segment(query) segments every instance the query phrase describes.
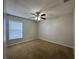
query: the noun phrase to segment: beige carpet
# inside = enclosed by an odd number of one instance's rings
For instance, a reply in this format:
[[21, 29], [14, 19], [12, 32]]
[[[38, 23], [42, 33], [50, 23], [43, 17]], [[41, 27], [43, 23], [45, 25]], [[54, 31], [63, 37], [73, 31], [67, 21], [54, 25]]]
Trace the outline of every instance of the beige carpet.
[[53, 43], [49, 43], [49, 42], [37, 39], [38, 40], [34, 40], [32, 41], [19, 44], [7, 47], [7, 59], [74, 59], [73, 50], [70, 48], [59, 45]]

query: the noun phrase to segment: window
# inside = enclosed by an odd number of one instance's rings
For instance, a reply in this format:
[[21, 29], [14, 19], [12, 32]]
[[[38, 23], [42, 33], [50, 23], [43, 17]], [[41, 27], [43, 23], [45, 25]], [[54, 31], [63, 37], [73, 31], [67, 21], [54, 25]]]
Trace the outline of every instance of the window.
[[9, 22], [9, 40], [22, 38], [23, 37], [23, 33], [22, 30], [23, 25], [21, 21], [17, 21], [11, 20]]

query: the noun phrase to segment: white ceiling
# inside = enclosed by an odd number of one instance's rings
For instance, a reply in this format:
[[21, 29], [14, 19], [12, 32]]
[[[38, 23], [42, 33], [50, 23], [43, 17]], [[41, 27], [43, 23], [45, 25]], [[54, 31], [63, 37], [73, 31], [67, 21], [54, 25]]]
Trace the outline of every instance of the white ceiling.
[[42, 10], [42, 12], [47, 14], [47, 17], [53, 17], [63, 15], [69, 13], [71, 13], [74, 9], [73, 10], [74, 6], [74, 0], [69, 0], [68, 2], [64, 3], [64, 0], [7, 0], [3, 1], [5, 2], [4, 6], [5, 8], [5, 12], [10, 14], [22, 17], [27, 18], [34, 16], [30, 14], [33, 13], [35, 13], [37, 11]]

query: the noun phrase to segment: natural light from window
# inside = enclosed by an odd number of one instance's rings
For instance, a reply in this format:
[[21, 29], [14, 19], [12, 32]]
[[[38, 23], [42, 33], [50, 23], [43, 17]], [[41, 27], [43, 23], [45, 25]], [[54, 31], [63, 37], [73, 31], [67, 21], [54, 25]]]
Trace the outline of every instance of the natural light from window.
[[11, 20], [9, 22], [9, 40], [18, 39], [23, 37], [23, 29], [22, 31], [23, 23], [21, 21], [17, 21]]

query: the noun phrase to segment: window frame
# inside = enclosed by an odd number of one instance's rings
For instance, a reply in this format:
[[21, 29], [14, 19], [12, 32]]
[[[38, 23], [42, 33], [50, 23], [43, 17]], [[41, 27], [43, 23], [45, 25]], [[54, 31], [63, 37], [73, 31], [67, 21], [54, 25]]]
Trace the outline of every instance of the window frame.
[[[11, 44], [14, 44], [20, 42], [24, 39], [24, 18], [17, 16], [6, 13], [5, 12], [5, 17], [4, 15], [6, 22], [6, 42], [7, 46]], [[22, 27], [23, 29], [22, 31], [23, 35], [22, 33], [22, 38], [15, 39], [11, 40], [9, 40], [9, 20], [20, 21], [23, 23]]]
[[[22, 38], [20, 37], [21, 38], [9, 39], [9, 38], [8, 36], [9, 41], [18, 40], [19, 39], [23, 39], [23, 35], [24, 37], [23, 32], [24, 34], [23, 29], [23, 21], [18, 20], [14, 19], [15, 20], [10, 19], [8, 22], [8, 29], [9, 27], [9, 21], [13, 21], [22, 23]], [[8, 35], [9, 33], [9, 28], [8, 30]]]
[[[23, 37], [24, 36], [23, 33], [24, 33], [23, 30], [23, 22], [19, 20], [10, 20], [8, 21], [13, 21], [22, 23], [22, 38], [21, 37], [19, 38], [11, 39], [7, 38], [10, 40], [22, 39]], [[8, 30], [9, 32], [9, 29]]]

